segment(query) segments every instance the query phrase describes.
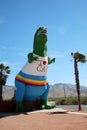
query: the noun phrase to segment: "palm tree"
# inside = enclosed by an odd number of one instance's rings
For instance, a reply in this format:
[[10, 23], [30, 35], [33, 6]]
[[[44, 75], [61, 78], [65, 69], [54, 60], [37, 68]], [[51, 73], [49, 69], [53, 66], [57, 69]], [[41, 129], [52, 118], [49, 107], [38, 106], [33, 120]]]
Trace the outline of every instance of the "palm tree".
[[77, 90], [78, 102], [78, 109], [79, 111], [83, 108], [81, 108], [80, 93], [80, 88], [79, 75], [78, 66], [78, 62], [83, 63], [87, 62], [86, 57], [86, 56], [78, 52], [74, 53], [72, 51], [71, 56], [72, 56], [74, 60], [74, 64], [75, 76], [76, 86]]
[[7, 80], [8, 74], [10, 74], [10, 67], [8, 66], [3, 65], [5, 64], [0, 64], [0, 100], [2, 100], [2, 86], [5, 85]]

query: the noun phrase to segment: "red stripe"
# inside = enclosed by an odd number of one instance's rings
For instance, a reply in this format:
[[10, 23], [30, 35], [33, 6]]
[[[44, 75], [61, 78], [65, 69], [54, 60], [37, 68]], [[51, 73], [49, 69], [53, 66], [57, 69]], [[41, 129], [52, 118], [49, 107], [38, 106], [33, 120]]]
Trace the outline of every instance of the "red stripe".
[[27, 85], [35, 86], [39, 86], [40, 87], [41, 86], [42, 87], [48, 84], [49, 83], [39, 84], [29, 83], [28, 81], [28, 83], [20, 79], [15, 78], [17, 79], [16, 80], [21, 82]]

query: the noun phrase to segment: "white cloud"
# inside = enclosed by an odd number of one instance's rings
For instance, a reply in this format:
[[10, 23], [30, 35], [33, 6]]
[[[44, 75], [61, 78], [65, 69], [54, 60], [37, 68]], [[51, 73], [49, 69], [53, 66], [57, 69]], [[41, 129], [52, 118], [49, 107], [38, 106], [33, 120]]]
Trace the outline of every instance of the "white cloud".
[[2, 61], [1, 63], [0, 61], [0, 65], [2, 63], [7, 66], [13, 67], [17, 65], [18, 65], [18, 63], [14, 63], [6, 61]]
[[20, 55], [18, 56], [25, 57], [26, 57], [28, 53], [28, 49], [19, 49], [18, 54]]
[[0, 24], [2, 24], [6, 23], [6, 18], [4, 17], [0, 17]]
[[[5, 45], [0, 45], [0, 52], [4, 52], [3, 51], [5, 52], [7, 50], [7, 46]], [[0, 44], [4, 44], [2, 43], [0, 43]]]
[[67, 31], [66, 27], [62, 26], [59, 28], [59, 33], [63, 35], [67, 33]]
[[28, 48], [20, 48], [9, 46], [9, 49], [7, 46], [9, 45], [0, 45], [0, 54], [7, 54], [7, 52], [12, 52], [10, 51], [15, 52], [20, 56], [23, 57], [26, 57], [29, 52], [30, 52]]
[[1, 63], [0, 61], [0, 65], [2, 62], [5, 66], [9, 66], [11, 71], [13, 71], [14, 69], [15, 72], [19, 70], [20, 70], [20, 63], [18, 62], [19, 63], [14, 62], [14, 63], [6, 61], [2, 61]]
[[49, 53], [50, 57], [55, 58], [53, 57], [58, 58], [64, 58], [66, 56], [58, 52], [54, 51], [55, 52], [51, 52]]
[[15, 48], [10, 47], [10, 51], [11, 50], [15, 51], [18, 55], [22, 57], [26, 57], [28, 53], [32, 52], [27, 48], [21, 48], [13, 47]]
[[8, 45], [3, 45], [3, 43], [0, 43], [1, 44], [0, 47], [0, 57], [2, 54], [2, 57], [5, 53], [7, 56], [8, 49], [9, 51]]

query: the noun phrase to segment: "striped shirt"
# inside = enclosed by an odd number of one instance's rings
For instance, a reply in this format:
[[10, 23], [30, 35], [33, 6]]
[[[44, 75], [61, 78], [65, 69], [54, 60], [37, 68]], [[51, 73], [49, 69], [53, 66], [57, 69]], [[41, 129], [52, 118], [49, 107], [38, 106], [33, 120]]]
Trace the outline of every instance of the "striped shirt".
[[36, 76], [23, 73], [25, 72], [20, 71], [18, 75], [16, 76], [16, 80], [21, 82], [25, 84], [26, 85], [37, 86], [41, 86], [39, 87], [44, 86], [47, 84], [48, 84], [47, 77], [48, 76]]

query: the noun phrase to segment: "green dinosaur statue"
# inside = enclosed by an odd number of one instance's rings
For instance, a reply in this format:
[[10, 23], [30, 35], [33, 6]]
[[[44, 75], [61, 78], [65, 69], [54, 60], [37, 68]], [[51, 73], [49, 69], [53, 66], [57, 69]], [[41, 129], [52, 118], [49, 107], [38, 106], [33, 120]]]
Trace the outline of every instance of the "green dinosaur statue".
[[52, 58], [48, 57], [47, 50], [47, 29], [43, 27], [40, 27], [36, 32], [34, 38], [33, 48], [33, 52], [29, 53], [28, 56], [28, 61], [24, 66], [21, 71], [17, 74], [15, 82], [15, 86], [17, 87], [15, 95], [16, 105], [16, 110], [19, 111], [23, 111], [24, 109], [23, 103], [24, 99], [26, 101], [32, 102], [38, 100], [36, 99], [41, 99], [41, 109], [50, 109], [54, 107], [55, 106], [48, 105], [47, 100], [50, 86], [49, 85], [47, 79], [47, 74], [48, 64], [55, 62], [55, 58], [51, 59]]

